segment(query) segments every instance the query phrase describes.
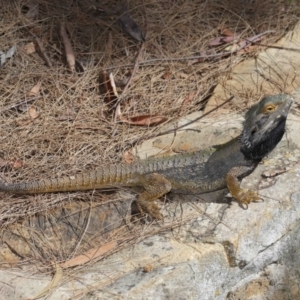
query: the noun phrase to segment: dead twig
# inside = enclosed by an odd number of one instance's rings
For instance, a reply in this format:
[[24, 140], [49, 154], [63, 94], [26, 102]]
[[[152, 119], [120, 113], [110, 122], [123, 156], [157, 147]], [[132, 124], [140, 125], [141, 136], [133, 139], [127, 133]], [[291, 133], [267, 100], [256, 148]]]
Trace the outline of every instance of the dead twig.
[[[43, 45], [41, 40], [36, 36], [35, 36], [35, 40], [37, 47], [38, 45], [39, 51], [39, 52], [44, 60], [46, 64], [49, 68], [52, 68], [52, 64], [49, 58], [46, 53], [46, 51]], [[30, 33], [34, 36], [34, 33], [33, 35], [30, 31]]]
[[298, 52], [300, 52], [300, 49], [295, 48], [291, 48], [279, 46], [269, 45], [270, 44], [265, 44], [258, 42], [253, 41], [246, 39], [244, 39], [248, 42], [252, 44], [262, 46], [264, 47], [276, 49], [283, 50]]
[[[157, 63], [163, 62], [180, 61], [190, 60], [205, 59], [211, 59], [225, 57], [230, 55], [235, 54], [243, 49], [251, 43], [264, 35], [276, 32], [273, 30], [268, 30], [264, 32], [259, 34], [252, 37], [248, 40], [244, 44], [233, 51], [222, 52], [220, 53], [208, 55], [202, 55], [185, 57], [173, 58], [161, 58], [146, 60], [139, 63], [140, 67], [142, 65], [151, 65]], [[132, 64], [128, 64], [126, 65], [117, 66], [113, 66], [106, 68], [102, 69], [104, 70], [109, 70], [124, 67], [129, 67], [134, 65]]]
[[29, 33], [34, 37], [35, 43], [36, 45], [39, 49], [38, 53], [39, 53], [45, 62], [48, 67], [50, 68], [54, 67], [53, 66], [50, 59], [49, 58], [46, 53], [46, 51], [44, 47], [42, 42], [39, 37], [36, 36], [28, 27], [29, 26], [24, 26]]
[[60, 34], [63, 40], [65, 51], [67, 63], [69, 68], [72, 73], [75, 71], [75, 54], [74, 52], [70, 41], [65, 28], [65, 25], [62, 21], [60, 24]]
[[139, 60], [142, 52], [144, 48], [144, 44], [143, 42], [136, 56], [135, 62], [133, 66], [134, 66], [130, 77], [127, 82], [127, 83], [124, 88], [116, 104], [116, 111], [115, 113], [114, 122], [116, 122], [118, 116], [119, 108], [118, 108], [121, 102], [124, 98], [124, 96], [128, 89], [135, 74], [138, 68], [139, 64]]
[[1, 112], [9, 111], [10, 110], [18, 107], [25, 104], [28, 104], [33, 101], [41, 98], [45, 96], [40, 95], [42, 96], [31, 97], [27, 99], [20, 101], [12, 105], [6, 107], [2, 109], [1, 108]]

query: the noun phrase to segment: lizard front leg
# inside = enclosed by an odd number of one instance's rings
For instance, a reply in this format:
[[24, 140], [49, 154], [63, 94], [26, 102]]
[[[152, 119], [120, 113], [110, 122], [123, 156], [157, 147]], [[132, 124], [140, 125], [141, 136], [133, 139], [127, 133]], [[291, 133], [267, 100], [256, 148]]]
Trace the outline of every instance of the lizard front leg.
[[170, 182], [166, 178], [161, 175], [156, 173], [145, 175], [140, 175], [139, 182], [143, 187], [146, 190], [139, 195], [137, 201], [137, 205], [141, 213], [147, 213], [156, 219], [160, 220], [162, 219], [162, 215], [158, 206], [154, 201], [156, 200], [170, 191], [172, 187]]
[[235, 173], [236, 173], [236, 168], [234, 168], [230, 170], [226, 176], [226, 182], [228, 189], [230, 192], [233, 198], [234, 198], [243, 205], [247, 205], [245, 206], [247, 207], [249, 203], [255, 201], [260, 200], [259, 196], [258, 196], [256, 191], [250, 191], [241, 188], [240, 183]]

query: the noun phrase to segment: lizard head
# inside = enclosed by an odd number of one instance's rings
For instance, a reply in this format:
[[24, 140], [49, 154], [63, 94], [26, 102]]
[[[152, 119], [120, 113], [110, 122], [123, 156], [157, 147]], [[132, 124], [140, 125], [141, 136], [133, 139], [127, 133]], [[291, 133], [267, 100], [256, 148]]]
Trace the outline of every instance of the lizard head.
[[241, 144], [241, 151], [247, 159], [260, 160], [273, 150], [280, 141], [285, 131], [285, 125], [288, 113], [293, 102], [293, 100], [288, 94], [277, 94], [279, 95], [268, 96], [264, 97], [261, 101], [252, 106], [246, 114], [242, 133], [240, 138]]

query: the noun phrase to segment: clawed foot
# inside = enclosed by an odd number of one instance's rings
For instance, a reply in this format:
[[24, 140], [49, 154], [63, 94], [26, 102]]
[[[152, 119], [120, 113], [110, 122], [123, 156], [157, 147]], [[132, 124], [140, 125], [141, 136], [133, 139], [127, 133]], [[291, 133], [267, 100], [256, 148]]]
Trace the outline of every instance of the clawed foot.
[[140, 211], [143, 216], [146, 212], [147, 213], [152, 217], [155, 219], [160, 220], [164, 219], [163, 218], [162, 214], [161, 214], [159, 206], [154, 202], [142, 201], [137, 201], [137, 204]]
[[252, 202], [259, 201], [257, 200], [262, 200], [258, 195], [256, 191], [240, 190], [234, 197], [239, 203], [242, 207], [246, 209], [248, 208], [248, 204]]

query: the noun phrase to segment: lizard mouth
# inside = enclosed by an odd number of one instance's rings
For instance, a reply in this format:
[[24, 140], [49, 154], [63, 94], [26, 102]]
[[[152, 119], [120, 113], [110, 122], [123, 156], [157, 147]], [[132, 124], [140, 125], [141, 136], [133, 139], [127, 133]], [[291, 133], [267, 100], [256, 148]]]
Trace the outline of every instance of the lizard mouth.
[[[252, 128], [248, 137], [246, 132], [241, 136], [242, 147], [248, 151], [252, 148], [256, 148], [261, 146], [258, 146], [264, 144], [268, 143], [267, 139], [268, 140], [270, 140], [270, 136], [274, 137], [271, 140], [275, 138], [275, 140], [277, 136], [282, 136], [283, 132], [285, 131], [285, 127], [286, 119], [284, 116], [279, 116], [275, 123], [274, 120], [267, 129], [264, 129], [264, 127], [260, 128], [260, 126], [256, 126]], [[276, 124], [276, 126], [273, 125]]]
[[244, 146], [249, 149], [252, 145], [257, 143], [260, 139], [262, 142], [265, 138], [270, 136], [271, 135], [278, 135], [276, 134], [284, 129], [286, 121], [284, 114], [282, 115], [277, 116], [277, 120], [273, 120], [266, 129], [260, 123], [259, 126], [254, 126], [250, 132], [249, 136], [248, 137], [246, 132], [243, 134], [241, 139], [242, 141], [243, 146]]
[[244, 141], [244, 145], [248, 148], [250, 148], [252, 144], [251, 143], [249, 140], [245, 140], [247, 141]]
[[250, 148], [252, 145], [252, 144], [249, 139], [251, 137], [255, 136], [253, 135], [257, 133], [258, 129], [256, 126], [251, 130], [250, 137], [248, 138], [249, 137], [242, 136], [242, 143], [245, 147], [246, 145], [246, 148]]
[[252, 134], [249, 138], [245, 138], [242, 145], [241, 150], [246, 157], [250, 157], [251, 159], [255, 159], [260, 160], [274, 149], [281, 139], [285, 131], [285, 127], [286, 119], [282, 118], [277, 121], [275, 127], [272, 126], [266, 130], [260, 133], [258, 129], [253, 135]]

